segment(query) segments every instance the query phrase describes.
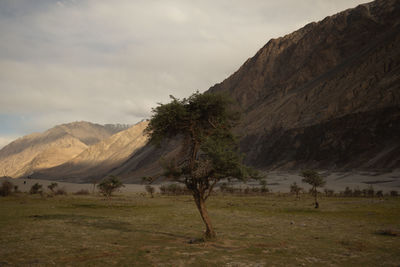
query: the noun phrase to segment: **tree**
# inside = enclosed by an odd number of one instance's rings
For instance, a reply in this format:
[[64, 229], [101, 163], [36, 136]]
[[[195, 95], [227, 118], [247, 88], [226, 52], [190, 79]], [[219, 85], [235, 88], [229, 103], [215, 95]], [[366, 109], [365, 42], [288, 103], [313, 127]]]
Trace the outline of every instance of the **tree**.
[[52, 193], [54, 193], [54, 189], [58, 186], [58, 183], [54, 182], [53, 182], [49, 185], [48, 186], [48, 187]]
[[146, 192], [150, 194], [152, 199], [153, 197], [154, 199], [154, 195], [153, 195], [155, 191], [155, 188], [154, 187], [150, 185], [146, 185], [145, 188]]
[[319, 204], [317, 200], [318, 191], [317, 190], [318, 187], [323, 187], [325, 184], [326, 183], [322, 176], [317, 172], [313, 170], [303, 170], [300, 174], [300, 176], [305, 177], [302, 179], [302, 183], [303, 182], [310, 184], [312, 187], [311, 191], [313, 194], [315, 198], [315, 208], [319, 208]]
[[225, 178], [235, 178], [243, 180], [251, 176], [255, 176], [255, 172], [241, 164], [242, 157], [238, 150], [237, 142], [231, 130], [237, 123], [239, 118], [238, 113], [231, 110], [232, 104], [225, 96], [218, 94], [196, 92], [188, 98], [180, 100], [170, 95], [172, 101], [167, 104], [161, 104], [152, 110], [153, 114], [146, 131], [149, 136], [149, 142], [159, 146], [166, 139], [181, 138], [181, 151], [176, 157], [169, 160], [165, 159], [161, 161], [165, 176], [177, 182], [184, 183], [193, 196], [197, 208], [206, 227], [205, 239], [214, 238], [216, 234], [213, 228], [205, 203], [217, 182]]
[[98, 186], [100, 193], [107, 197], [108, 198], [110, 198], [113, 192], [122, 187], [124, 187], [123, 183], [118, 179], [118, 177], [111, 175], [113, 176], [110, 176], [99, 183]]
[[0, 187], [0, 196], [7, 196], [11, 194], [12, 192], [13, 187], [14, 187], [13, 183], [10, 182], [10, 181], [4, 180], [6, 181], [3, 181]]
[[29, 193], [32, 194], [40, 194], [44, 193], [42, 191], [42, 185], [38, 183], [36, 183], [33, 185], [32, 186]]
[[294, 183], [290, 185], [290, 192], [296, 194], [296, 199], [299, 199], [299, 194], [303, 189], [302, 187], [298, 186], [296, 182], [294, 182]]

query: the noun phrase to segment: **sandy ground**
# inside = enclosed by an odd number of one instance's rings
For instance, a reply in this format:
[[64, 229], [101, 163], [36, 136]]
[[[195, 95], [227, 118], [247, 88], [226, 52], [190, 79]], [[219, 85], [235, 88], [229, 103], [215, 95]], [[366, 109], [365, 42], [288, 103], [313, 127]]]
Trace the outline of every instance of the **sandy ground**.
[[[352, 189], [358, 188], [362, 190], [372, 185], [375, 191], [380, 190], [384, 192], [388, 192], [392, 190], [396, 190], [400, 192], [400, 170], [386, 173], [362, 172], [335, 172], [331, 173], [327, 172], [320, 172], [325, 178], [327, 182], [325, 188], [331, 189], [337, 192], [344, 191], [345, 187], [350, 187]], [[301, 182], [302, 177], [299, 176], [298, 172], [277, 171], [265, 173], [268, 187], [272, 192], [288, 192], [291, 184], [295, 181], [300, 186], [307, 190], [309, 186]], [[44, 189], [48, 191], [47, 186], [51, 184], [53, 181], [30, 179], [8, 179], [15, 185], [17, 185], [19, 190], [27, 193], [33, 184], [37, 183], [42, 184]], [[83, 189], [93, 192], [94, 188], [93, 184], [79, 184], [73, 183], [57, 182], [59, 188], [63, 188], [69, 193], [73, 193]], [[145, 185], [135, 184], [126, 184], [121, 190], [122, 193], [136, 193], [145, 192]], [[248, 186], [259, 186], [259, 181], [250, 181], [246, 184], [238, 183], [234, 185], [244, 188]], [[6, 178], [0, 178], [1, 183]], [[158, 191], [159, 185], [154, 185]]]

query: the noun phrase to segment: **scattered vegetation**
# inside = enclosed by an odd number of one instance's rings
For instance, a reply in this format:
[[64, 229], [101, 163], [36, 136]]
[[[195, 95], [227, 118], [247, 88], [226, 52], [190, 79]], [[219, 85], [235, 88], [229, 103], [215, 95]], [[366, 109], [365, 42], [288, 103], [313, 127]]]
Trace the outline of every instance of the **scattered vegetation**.
[[246, 195], [214, 194], [207, 203], [218, 231], [218, 238], [206, 244], [200, 242], [202, 236], [198, 230], [202, 225], [197, 210], [193, 209], [192, 196], [160, 196], [152, 199], [133, 194], [118, 195], [106, 203], [99, 196], [68, 196], [51, 200], [26, 194], [0, 198], [0, 263], [5, 266], [130, 266], [134, 263], [140, 266], [327, 266], [400, 266], [400, 237], [399, 233], [400, 198], [388, 197], [382, 201], [360, 198], [327, 197], [320, 209], [316, 210], [310, 203], [314, 198], [306, 193], [296, 202], [290, 194], [269, 193], [265, 195]]
[[113, 193], [122, 187], [124, 187], [123, 183], [120, 181], [118, 177], [114, 176], [109, 176], [109, 177], [100, 182], [98, 185], [99, 190], [101, 194], [108, 198], [110, 198], [112, 194]]

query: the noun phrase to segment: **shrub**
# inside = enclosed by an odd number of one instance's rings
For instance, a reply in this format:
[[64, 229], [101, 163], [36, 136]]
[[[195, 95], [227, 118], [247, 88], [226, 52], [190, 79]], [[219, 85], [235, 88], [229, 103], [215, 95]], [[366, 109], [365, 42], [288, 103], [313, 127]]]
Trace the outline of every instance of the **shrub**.
[[11, 194], [14, 187], [13, 183], [12, 183], [8, 181], [3, 181], [1, 186], [0, 187], [0, 196], [4, 196], [4, 197], [9, 195]]
[[155, 189], [154, 187], [150, 185], [146, 185], [145, 188], [145, 189], [151, 196], [152, 199], [154, 197], [153, 193], [154, 195]]
[[362, 195], [362, 191], [358, 188], [356, 188], [355, 190], [354, 188], [353, 196], [356, 197], [360, 197]]
[[64, 188], [60, 188], [56, 190], [54, 194], [57, 195], [67, 195], [67, 193], [65, 189]]
[[367, 190], [367, 196], [370, 197], [374, 197], [374, 190], [372, 185], [370, 185]]
[[174, 195], [186, 195], [191, 194], [190, 192], [186, 187], [178, 185], [179, 184], [171, 184], [167, 185], [164, 185], [160, 186], [160, 192], [161, 194]]
[[395, 197], [399, 196], [398, 195], [398, 191], [394, 190], [392, 191], [390, 191], [390, 196]]
[[74, 193], [76, 195], [89, 195], [89, 191], [86, 189], [82, 189]]
[[383, 196], [383, 192], [384, 191], [380, 190], [376, 192], [376, 196], [382, 198]]
[[103, 180], [98, 186], [100, 193], [109, 198], [110, 196], [111, 198], [112, 193], [119, 189], [119, 188], [124, 187], [123, 183], [115, 176], [109, 176], [109, 177]]
[[48, 184], [48, 190], [49, 188], [51, 192], [54, 193], [54, 189], [59, 185], [55, 182], [51, 183], [49, 186]]
[[350, 197], [353, 196], [353, 192], [352, 189], [351, 189], [348, 187], [346, 187], [344, 193], [343, 191], [343, 195], [346, 197]]
[[36, 183], [33, 185], [32, 186], [29, 192], [31, 194], [41, 194], [43, 193], [42, 189], [42, 185], [38, 183]]

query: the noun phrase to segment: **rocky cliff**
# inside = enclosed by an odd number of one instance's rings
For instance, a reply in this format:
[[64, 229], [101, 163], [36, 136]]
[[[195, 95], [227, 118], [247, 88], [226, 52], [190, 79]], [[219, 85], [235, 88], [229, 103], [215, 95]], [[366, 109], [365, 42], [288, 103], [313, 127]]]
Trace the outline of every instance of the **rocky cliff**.
[[234, 97], [243, 111], [243, 122], [238, 132], [242, 137], [242, 150], [246, 155], [247, 163], [260, 168], [288, 168], [315, 167], [339, 169], [350, 168], [390, 169], [400, 167], [400, 109], [400, 0], [379, 0], [374, 2], [356, 7], [327, 18], [317, 23], [312, 23], [297, 31], [281, 38], [270, 40], [254, 57], [249, 59], [238, 71], [221, 83], [210, 88], [209, 92], [225, 92]]

